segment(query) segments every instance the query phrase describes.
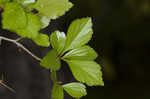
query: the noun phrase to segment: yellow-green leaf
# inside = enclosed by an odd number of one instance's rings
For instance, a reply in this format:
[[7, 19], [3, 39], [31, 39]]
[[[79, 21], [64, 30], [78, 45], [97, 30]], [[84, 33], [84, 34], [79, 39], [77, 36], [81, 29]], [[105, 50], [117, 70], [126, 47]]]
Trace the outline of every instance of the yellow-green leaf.
[[39, 11], [39, 12], [45, 16], [46, 16], [50, 19], [55, 19], [59, 17], [60, 16], [61, 16], [72, 7], [72, 3], [67, 0], [37, 0], [36, 4], [33, 6], [33, 7]]
[[91, 18], [87, 17], [87, 18], [78, 19], [72, 22], [72, 23], [69, 27], [67, 34], [67, 37], [65, 47], [65, 51], [76, 48], [80, 47], [84, 45], [89, 42], [89, 41], [91, 38], [93, 33], [92, 28], [92, 22]]
[[16, 32], [19, 36], [23, 37], [32, 38], [32, 39], [37, 37], [39, 33], [38, 31], [40, 30], [40, 24], [39, 17], [37, 15], [30, 13], [26, 13], [27, 19], [27, 23], [26, 27], [21, 29], [17, 29]]
[[0, 6], [2, 7], [7, 3], [11, 1], [9, 0], [0, 0]]
[[27, 24], [27, 18], [25, 14], [24, 10], [21, 6], [20, 4], [14, 3], [10, 2], [12, 3], [6, 3], [4, 7], [4, 12], [2, 14], [2, 23], [3, 29], [5, 29], [15, 32], [19, 29], [20, 29], [24, 28]]
[[17, 2], [24, 5], [32, 4], [36, 2], [36, 0], [14, 0], [12, 1]]
[[64, 94], [62, 86], [60, 85], [56, 82], [55, 82], [52, 89], [52, 94], [51, 95], [52, 99], [63, 99], [64, 98]]
[[51, 44], [50, 43], [49, 36], [45, 34], [39, 33], [41, 34], [37, 34], [39, 35], [34, 39], [33, 39], [36, 44], [40, 46], [47, 47]]
[[86, 91], [86, 86], [80, 83], [76, 83], [75, 82], [71, 83], [65, 84], [62, 86], [67, 93], [71, 96], [75, 98], [80, 98], [86, 95], [87, 94]]
[[54, 49], [59, 53], [57, 54], [61, 54], [61, 53], [63, 50], [65, 43], [66, 37], [64, 32], [63, 32], [56, 31], [52, 33], [51, 36], [51, 44]]
[[94, 86], [99, 85], [103, 86], [104, 84], [102, 78], [102, 74], [100, 65], [93, 61], [89, 61], [75, 60], [66, 60], [69, 65], [70, 68], [73, 74], [76, 79], [77, 80], [83, 83], [85, 83], [89, 86]]
[[70, 51], [63, 56], [62, 59], [75, 60], [92, 60], [97, 59], [95, 58], [99, 55], [95, 52], [95, 50], [89, 46], [83, 46], [78, 48], [77, 48]]
[[41, 14], [38, 14], [40, 18], [40, 22], [41, 28], [44, 28], [48, 26], [50, 22], [50, 19], [48, 17]]
[[61, 65], [60, 61], [57, 55], [57, 52], [54, 50], [52, 50], [49, 52], [48, 53], [42, 60], [40, 64], [42, 66], [48, 69], [54, 70], [55, 71], [60, 69], [60, 65]]

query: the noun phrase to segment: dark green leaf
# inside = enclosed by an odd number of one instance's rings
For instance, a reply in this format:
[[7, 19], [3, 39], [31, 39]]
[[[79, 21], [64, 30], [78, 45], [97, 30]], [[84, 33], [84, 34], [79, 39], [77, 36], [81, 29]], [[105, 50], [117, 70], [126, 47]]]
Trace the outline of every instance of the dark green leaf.
[[52, 90], [52, 99], [63, 99], [64, 98], [64, 94], [62, 86], [60, 86], [57, 82], [55, 83], [54, 84]]
[[91, 38], [93, 33], [92, 28], [92, 23], [91, 18], [87, 17], [89, 18], [76, 19], [78, 20], [73, 21], [71, 25], [70, 25], [67, 33], [67, 37], [65, 47], [65, 51], [76, 48], [80, 47], [87, 43], [88, 43]]
[[42, 60], [40, 64], [42, 66], [48, 69], [55, 70], [53, 71], [58, 70], [60, 69], [60, 65], [61, 65], [60, 61], [57, 55], [57, 52], [54, 50], [52, 50], [49, 52], [48, 53]]
[[92, 60], [97, 59], [95, 58], [99, 55], [94, 51], [94, 49], [89, 46], [82, 46], [84, 47], [77, 48], [70, 51], [62, 57], [62, 59], [75, 60]]
[[67, 84], [66, 84], [62, 86], [67, 93], [71, 96], [75, 98], [81, 98], [81, 97], [86, 95], [87, 93], [86, 94], [86, 89], [85, 85], [84, 85], [80, 83], [69, 83]]
[[66, 37], [64, 33], [65, 32], [62, 32], [56, 31], [52, 33], [51, 36], [51, 44], [54, 49], [59, 53], [57, 54], [61, 54], [61, 53], [63, 50], [65, 43]]
[[85, 83], [90, 86], [101, 85], [103, 86], [104, 84], [102, 78], [102, 74], [100, 66], [96, 62], [92, 61], [88, 61], [72, 60], [68, 61], [67, 59], [67, 63], [68, 63], [71, 70], [75, 78], [79, 81], [83, 83]]

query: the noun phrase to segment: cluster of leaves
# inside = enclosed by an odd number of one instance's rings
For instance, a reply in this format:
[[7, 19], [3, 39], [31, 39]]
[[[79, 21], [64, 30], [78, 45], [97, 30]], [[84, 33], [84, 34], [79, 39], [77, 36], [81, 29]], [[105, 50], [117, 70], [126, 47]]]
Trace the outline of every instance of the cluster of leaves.
[[[87, 45], [86, 45], [89, 41], [91, 38], [93, 33], [92, 26], [92, 22], [91, 18], [87, 17], [87, 18], [78, 19], [72, 22], [68, 29], [67, 34], [66, 36], [64, 32], [61, 32], [57, 30], [52, 33], [50, 37], [44, 33], [40, 33], [39, 30], [44, 28], [47, 27], [52, 19], [56, 19], [60, 16], [61, 16], [73, 6], [73, 4], [67, 0], [12, 0], [0, 0], [0, 5], [4, 10], [2, 14], [2, 21], [3, 29], [6, 29], [17, 33], [19, 36], [33, 40], [37, 45], [41, 46], [46, 47], [50, 46], [50, 42], [53, 49], [41, 60], [40, 65], [52, 71], [51, 76], [52, 82], [53, 80], [52, 98], [55, 99], [63, 99], [64, 95], [63, 92], [64, 90], [70, 95], [75, 98], [81, 98], [81, 97], [86, 95], [86, 87], [84, 83], [88, 85], [89, 86], [104, 85], [102, 78], [102, 74], [101, 69], [99, 64], [98, 64], [94, 61], [97, 57], [98, 56], [94, 49]], [[78, 82], [74, 82], [62, 85], [57, 80], [57, 71], [60, 70], [61, 66], [61, 60], [65, 61], [67, 63], [73, 74], [73, 75]], [[38, 13], [33, 13], [34, 10], [38, 11], [36, 12]]]

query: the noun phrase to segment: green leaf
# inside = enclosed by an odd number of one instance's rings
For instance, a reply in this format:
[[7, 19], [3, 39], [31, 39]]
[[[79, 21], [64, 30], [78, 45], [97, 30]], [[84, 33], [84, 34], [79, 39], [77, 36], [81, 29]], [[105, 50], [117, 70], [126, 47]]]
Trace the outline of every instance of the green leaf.
[[50, 43], [49, 36], [48, 36], [45, 34], [39, 33], [41, 34], [37, 34], [39, 35], [34, 39], [33, 39], [36, 44], [40, 46], [47, 47], [51, 44]]
[[51, 80], [55, 83], [57, 80], [57, 76], [56, 71], [52, 71], [50, 77], [51, 75]]
[[41, 28], [44, 28], [48, 26], [50, 22], [50, 19], [48, 17], [41, 14], [38, 14], [40, 18], [40, 22]]
[[16, 3], [7, 3], [4, 7], [4, 12], [2, 14], [2, 21], [3, 29], [7, 29], [12, 31], [14, 32], [18, 29], [24, 28], [27, 24], [27, 18], [23, 9], [24, 8], [20, 7], [22, 6]]
[[94, 51], [94, 49], [89, 46], [82, 46], [82, 47], [74, 49], [65, 54], [62, 58], [62, 59], [75, 60], [92, 60], [97, 59], [95, 58], [99, 55]]
[[25, 1], [22, 3], [27, 4], [35, 3], [37, 1], [35, 0], [24, 0]]
[[67, 93], [71, 96], [75, 98], [81, 98], [81, 97], [86, 95], [87, 93], [86, 94], [86, 89], [85, 85], [84, 85], [80, 83], [68, 83], [70, 84], [66, 84], [62, 86]]
[[48, 53], [42, 60], [40, 64], [42, 66], [48, 69], [54, 70], [55, 71], [60, 69], [60, 65], [61, 65], [60, 61], [57, 55], [57, 52], [54, 50], [52, 50], [49, 52]]
[[89, 18], [76, 19], [78, 20], [73, 21], [71, 25], [69, 27], [67, 34], [67, 38], [65, 46], [65, 51], [76, 48], [80, 47], [85, 44], [88, 43], [91, 38], [93, 33], [92, 28], [92, 23], [91, 18], [87, 17]]
[[39, 17], [38, 16], [31, 13], [28, 13], [26, 14], [27, 18], [27, 22], [28, 22], [25, 28], [20, 29], [16, 29], [18, 30], [16, 31], [19, 36], [23, 37], [32, 38], [32, 39], [37, 37], [39, 33], [38, 31], [40, 30], [40, 24]]
[[2, 7], [11, 0], [0, 0], [0, 6]]
[[20, 3], [25, 1], [23, 0], [13, 0], [13, 2], [15, 2]]
[[102, 87], [104, 84], [102, 78], [102, 74], [100, 66], [96, 62], [92, 61], [72, 60], [64, 60], [68, 63], [71, 70], [75, 78], [79, 81], [83, 83], [85, 83], [89, 86], [101, 85]]
[[36, 0], [12, 0], [19, 3], [20, 3], [24, 5], [32, 4], [36, 2]]
[[61, 53], [63, 50], [65, 43], [66, 37], [64, 32], [63, 32], [56, 31], [52, 33], [51, 36], [51, 44], [54, 49], [59, 53], [57, 54], [61, 54]]
[[52, 90], [52, 95], [51, 93], [52, 97], [51, 95], [52, 99], [63, 99], [64, 98], [64, 94], [62, 86], [60, 86], [57, 82], [55, 83], [54, 84]]
[[72, 3], [67, 0], [37, 0], [37, 2], [33, 7], [39, 11], [39, 12], [45, 16], [46, 16], [50, 19], [55, 19], [59, 17], [60, 16], [61, 16], [72, 7]]
[[0, 3], [6, 3], [10, 1], [11, 0], [0, 0]]
[[10, 2], [10, 0], [0, 0], [0, 7], [2, 7], [3, 8], [6, 3]]

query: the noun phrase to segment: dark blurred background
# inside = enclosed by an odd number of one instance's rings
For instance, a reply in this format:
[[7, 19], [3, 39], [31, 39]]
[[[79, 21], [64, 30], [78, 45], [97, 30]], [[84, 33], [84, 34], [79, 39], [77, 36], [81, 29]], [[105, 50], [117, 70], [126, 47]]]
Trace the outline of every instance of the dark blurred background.
[[[91, 16], [93, 20], [93, 24], [94, 34], [92, 39], [89, 44], [91, 46], [100, 54], [97, 60], [101, 65], [103, 69], [103, 75], [105, 86], [103, 87], [87, 87], [88, 95], [82, 98], [84, 99], [145, 99], [150, 99], [150, 0], [72, 0], [74, 6], [69, 13], [68, 11], [65, 16], [63, 16], [57, 20], [51, 22], [51, 25], [45, 29], [41, 31], [50, 35], [52, 31], [58, 29], [66, 32], [69, 25], [72, 20], [79, 18], [89, 16]], [[0, 85], [0, 99], [50, 99], [51, 88], [52, 86], [51, 81], [49, 75], [50, 75], [49, 71], [40, 66], [39, 63], [26, 53], [18, 48], [16, 46], [5, 41], [3, 41], [0, 47], [0, 71], [4, 76], [6, 84], [11, 87], [17, 91], [16, 95], [7, 89]], [[38, 56], [42, 57], [52, 48], [44, 48], [36, 46], [33, 42], [27, 39], [24, 39], [20, 41], [22, 43], [34, 53]], [[63, 63], [62, 69], [59, 73], [59, 79], [64, 82], [68, 82], [73, 81], [71, 73], [65, 63]], [[0, 35], [12, 38], [17, 38], [16, 34], [0, 29]], [[69, 96], [65, 95], [65, 99], [73, 99]]]

